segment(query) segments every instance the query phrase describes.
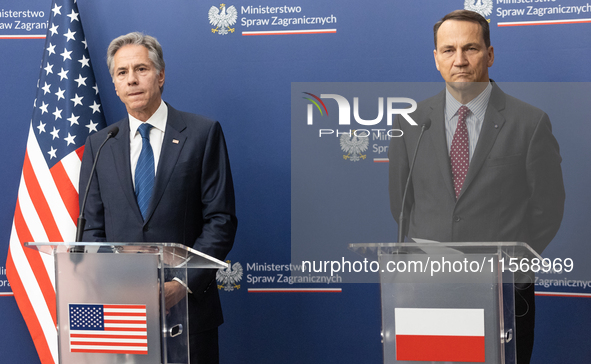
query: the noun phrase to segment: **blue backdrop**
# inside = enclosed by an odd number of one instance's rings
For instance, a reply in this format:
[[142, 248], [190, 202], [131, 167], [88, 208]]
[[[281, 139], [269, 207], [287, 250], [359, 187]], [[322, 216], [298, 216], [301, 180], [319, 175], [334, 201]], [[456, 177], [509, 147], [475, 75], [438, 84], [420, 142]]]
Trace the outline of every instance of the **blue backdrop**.
[[[464, 7], [463, 0], [420, 0], [410, 1], [290, 0], [259, 3], [241, 0], [226, 4], [239, 10], [235, 31], [223, 35], [213, 31], [208, 19], [208, 10], [219, 3], [187, 0], [106, 0], [100, 1], [78, 0], [78, 4], [107, 121], [113, 123], [125, 116], [125, 109], [115, 93], [104, 59], [109, 40], [134, 30], [156, 36], [165, 50], [166, 82], [163, 98], [177, 109], [202, 114], [220, 121], [225, 131], [234, 177], [239, 225], [235, 246], [227, 259], [242, 264], [245, 273], [239, 289], [221, 292], [226, 323], [220, 328], [220, 350], [222, 363], [359, 363], [381, 362], [379, 286], [372, 284], [318, 284], [254, 283], [257, 277], [276, 277], [290, 272], [261, 270], [259, 266], [288, 265], [291, 261], [292, 218], [291, 214], [292, 150], [306, 142], [291, 138], [292, 82], [438, 82], [442, 80], [434, 66], [432, 25], [449, 11]], [[0, 8], [0, 119], [5, 128], [0, 146], [0, 284], [0, 350], [3, 362], [38, 363], [30, 337], [5, 280], [4, 265], [43, 49], [44, 39], [19, 39], [15, 36], [45, 35], [43, 24], [50, 14], [51, 0], [4, 0]], [[490, 76], [498, 82], [544, 82], [545, 89], [556, 90], [546, 82], [591, 82], [589, 67], [591, 56], [589, 9], [584, 0], [560, 0], [538, 3], [511, 4], [501, 0], [484, 2], [493, 6], [490, 14], [491, 36], [496, 58]], [[562, 228], [543, 256], [573, 258], [577, 269], [568, 279], [591, 280], [587, 239], [591, 234], [589, 189], [591, 152], [588, 99], [591, 94], [588, 84], [578, 84], [576, 109], [569, 118], [561, 116], [558, 95], [537, 96], [535, 101], [549, 113], [562, 151], [567, 203]], [[533, 363], [582, 363], [591, 360], [590, 332], [591, 322], [591, 288], [536, 287], [538, 291], [566, 291], [580, 294], [575, 297], [538, 297], [536, 336]], [[396, 226], [389, 212], [387, 194], [387, 164], [360, 163], [356, 169], [378, 175], [372, 185], [336, 182], [335, 188], [344, 189], [350, 199], [366, 194], [361, 203], [380, 222], [372, 227], [371, 241], [394, 241]], [[253, 288], [279, 288], [283, 287], [336, 287], [342, 290], [332, 293], [256, 293]], [[314, 19], [315, 24], [285, 24], [290, 19]], [[13, 12], [29, 10], [38, 15], [26, 17]], [[528, 96], [516, 87], [514, 94], [526, 100]], [[342, 159], [334, 161], [336, 168], [351, 161]], [[299, 31], [307, 34], [269, 33], [279, 31]], [[330, 222], [338, 225], [338, 218], [325, 216]], [[367, 216], [361, 221], [377, 221]]]

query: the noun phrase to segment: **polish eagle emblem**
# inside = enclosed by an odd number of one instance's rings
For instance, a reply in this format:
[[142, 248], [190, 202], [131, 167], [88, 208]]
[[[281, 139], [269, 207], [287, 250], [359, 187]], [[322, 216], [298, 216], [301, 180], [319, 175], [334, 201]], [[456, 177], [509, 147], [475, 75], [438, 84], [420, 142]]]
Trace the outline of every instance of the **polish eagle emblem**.
[[243, 268], [239, 262], [237, 262], [231, 265], [231, 261], [227, 260], [228, 267], [224, 269], [219, 269], [216, 274], [216, 279], [220, 284], [217, 286], [219, 290], [223, 289], [229, 292], [234, 291], [234, 289], [240, 289], [240, 285], [238, 284], [241, 280], [243, 275]]
[[473, 11], [478, 13], [484, 17], [491, 15], [493, 8], [493, 0], [465, 0], [464, 5], [464, 9], [467, 10]]
[[237, 19], [237, 9], [233, 6], [226, 7], [226, 5], [221, 3], [219, 9], [213, 6], [209, 9], [208, 16], [211, 25], [215, 26], [217, 28], [212, 28], [212, 33], [217, 33], [221, 35], [225, 35], [229, 32], [233, 33], [236, 29], [230, 27], [235, 24]]
[[[360, 137], [356, 135], [347, 133], [340, 136], [340, 142], [341, 150], [348, 154], [342, 156], [345, 160], [349, 159], [351, 161], [355, 162], [361, 159], [365, 159], [367, 155], [360, 154], [368, 149], [369, 142], [368, 137]], [[352, 130], [351, 133], [355, 133]]]

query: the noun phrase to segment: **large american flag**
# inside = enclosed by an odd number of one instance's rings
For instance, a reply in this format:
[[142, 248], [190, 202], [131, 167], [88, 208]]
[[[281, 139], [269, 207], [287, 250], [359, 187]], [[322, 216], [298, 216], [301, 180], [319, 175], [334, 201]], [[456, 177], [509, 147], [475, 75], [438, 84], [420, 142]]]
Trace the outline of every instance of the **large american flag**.
[[29, 133], [10, 240], [7, 262], [7, 275], [19, 308], [25, 320], [42, 363], [58, 363], [54, 266], [52, 257], [23, 247], [23, 242], [53, 242], [74, 241], [76, 220], [78, 215], [78, 190], [79, 172], [84, 144], [87, 136], [106, 126], [103, 113], [77, 6], [74, 0], [54, 0], [52, 5], [37, 90]]
[[148, 354], [147, 338], [146, 305], [119, 305], [85, 304], [69, 304], [69, 339], [71, 352], [102, 353], [133, 354]]

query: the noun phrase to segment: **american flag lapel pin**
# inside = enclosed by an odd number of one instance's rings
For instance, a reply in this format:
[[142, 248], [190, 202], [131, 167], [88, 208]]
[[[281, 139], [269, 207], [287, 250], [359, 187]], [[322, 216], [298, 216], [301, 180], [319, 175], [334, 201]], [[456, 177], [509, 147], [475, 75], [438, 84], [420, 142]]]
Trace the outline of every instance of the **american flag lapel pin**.
[[175, 139], [174, 139], [171, 141], [175, 144], [179, 144], [179, 140]]

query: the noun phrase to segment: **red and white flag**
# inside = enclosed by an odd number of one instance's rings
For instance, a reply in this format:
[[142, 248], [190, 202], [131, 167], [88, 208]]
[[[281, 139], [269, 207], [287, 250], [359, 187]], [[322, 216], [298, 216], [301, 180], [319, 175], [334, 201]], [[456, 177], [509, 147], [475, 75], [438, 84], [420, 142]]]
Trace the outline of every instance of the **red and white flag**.
[[42, 364], [58, 363], [56, 302], [53, 257], [24, 247], [24, 242], [62, 242], [75, 240], [76, 220], [79, 212], [78, 201], [78, 180], [85, 140], [90, 135], [106, 125], [79, 12], [75, 0], [53, 0], [51, 9], [36, 98], [34, 104], [16, 205], [6, 266], [6, 273], [16, 300], [30, 333]]
[[485, 342], [484, 309], [453, 309], [395, 308], [396, 360], [420, 361], [484, 362], [485, 362]]
[[147, 332], [146, 305], [113, 305], [91, 304], [70, 304], [69, 307], [70, 351], [82, 353], [144, 354], [148, 354]]

